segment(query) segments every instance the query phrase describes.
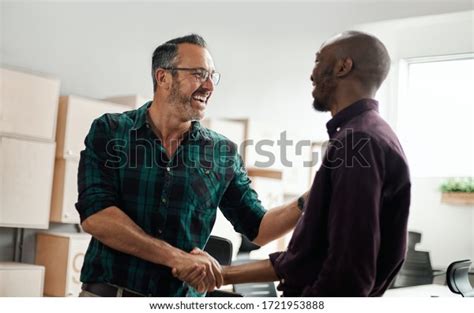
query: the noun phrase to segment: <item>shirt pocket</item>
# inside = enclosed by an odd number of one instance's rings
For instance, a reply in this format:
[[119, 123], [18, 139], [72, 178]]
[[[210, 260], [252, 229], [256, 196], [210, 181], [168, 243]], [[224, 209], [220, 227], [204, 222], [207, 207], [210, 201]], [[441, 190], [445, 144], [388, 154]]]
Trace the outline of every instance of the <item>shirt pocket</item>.
[[206, 213], [213, 212], [218, 205], [221, 196], [220, 194], [221, 176], [215, 169], [211, 168], [196, 167], [191, 169], [189, 189], [189, 195], [192, 199], [191, 202], [196, 204], [196, 210]]

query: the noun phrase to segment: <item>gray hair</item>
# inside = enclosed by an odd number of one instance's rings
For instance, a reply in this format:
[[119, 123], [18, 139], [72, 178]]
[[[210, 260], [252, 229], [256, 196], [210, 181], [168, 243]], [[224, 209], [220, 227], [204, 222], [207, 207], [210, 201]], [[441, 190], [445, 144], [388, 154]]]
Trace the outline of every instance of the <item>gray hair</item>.
[[172, 39], [157, 47], [153, 53], [152, 60], [152, 71], [153, 87], [153, 91], [156, 91], [157, 84], [155, 75], [157, 68], [166, 68], [173, 67], [176, 61], [178, 52], [178, 45], [185, 43], [193, 44], [204, 48], [208, 47], [205, 41], [200, 35], [194, 34], [189, 35]]

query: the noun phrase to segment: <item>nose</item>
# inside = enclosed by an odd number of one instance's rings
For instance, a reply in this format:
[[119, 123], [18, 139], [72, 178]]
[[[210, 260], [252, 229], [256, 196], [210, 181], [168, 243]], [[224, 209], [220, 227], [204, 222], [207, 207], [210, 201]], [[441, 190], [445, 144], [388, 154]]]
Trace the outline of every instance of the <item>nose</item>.
[[213, 91], [215, 86], [213, 81], [212, 80], [210, 75], [202, 84], [202, 88], [203, 87], [207, 90], [208, 90], [212, 92]]

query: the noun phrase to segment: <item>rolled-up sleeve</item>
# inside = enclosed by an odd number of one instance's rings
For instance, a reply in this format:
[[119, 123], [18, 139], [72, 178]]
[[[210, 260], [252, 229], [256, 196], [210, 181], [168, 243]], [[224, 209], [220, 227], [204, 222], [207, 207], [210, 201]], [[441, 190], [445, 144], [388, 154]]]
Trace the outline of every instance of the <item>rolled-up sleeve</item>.
[[255, 239], [258, 234], [261, 221], [266, 212], [261, 203], [256, 192], [251, 186], [251, 181], [248, 176], [240, 155], [236, 154], [234, 161], [234, 175], [221, 200], [219, 206], [220, 209], [224, 215], [232, 224], [237, 232], [244, 234], [249, 240]]
[[113, 157], [107, 151], [107, 146], [110, 142], [111, 138], [106, 114], [93, 122], [89, 132], [85, 140], [85, 149], [81, 152], [78, 173], [78, 200], [76, 204], [76, 208], [79, 213], [81, 223], [90, 216], [110, 206], [118, 206], [118, 190], [117, 169], [108, 166], [108, 161]]
[[279, 267], [281, 261], [285, 256], [285, 252], [274, 252], [269, 255], [269, 259], [275, 272], [275, 273], [280, 280], [282, 277]]

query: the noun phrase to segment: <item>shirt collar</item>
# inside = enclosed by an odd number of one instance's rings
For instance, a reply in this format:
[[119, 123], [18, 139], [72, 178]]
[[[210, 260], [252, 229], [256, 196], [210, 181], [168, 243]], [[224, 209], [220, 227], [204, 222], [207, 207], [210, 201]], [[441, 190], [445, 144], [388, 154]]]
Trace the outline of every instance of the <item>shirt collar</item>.
[[337, 132], [340, 127], [353, 118], [361, 114], [366, 111], [370, 110], [374, 110], [378, 112], [378, 101], [371, 99], [362, 99], [353, 103], [347, 107], [336, 114], [332, 119], [328, 121], [326, 125], [329, 136], [331, 137]]
[[152, 102], [153, 101], [148, 101], [142, 106], [136, 110], [136, 117], [135, 122], [132, 129], [135, 130], [137, 130], [141, 128], [147, 124], [147, 120], [146, 115], [147, 117], [147, 111], [150, 106], [151, 106]]
[[192, 121], [191, 127], [189, 133], [189, 139], [193, 141], [197, 141], [201, 139], [206, 140], [204, 141], [209, 141], [211, 140], [206, 131], [204, 127], [203, 128], [199, 121]]
[[[196, 141], [202, 138], [202, 139], [207, 140], [211, 140], [207, 133], [204, 127], [202, 127], [199, 121], [192, 121], [191, 127], [187, 134], [190, 140]], [[147, 112], [153, 101], [149, 101], [139, 108], [138, 107], [135, 122], [132, 129], [137, 130], [145, 126], [149, 123], [147, 117]]]

